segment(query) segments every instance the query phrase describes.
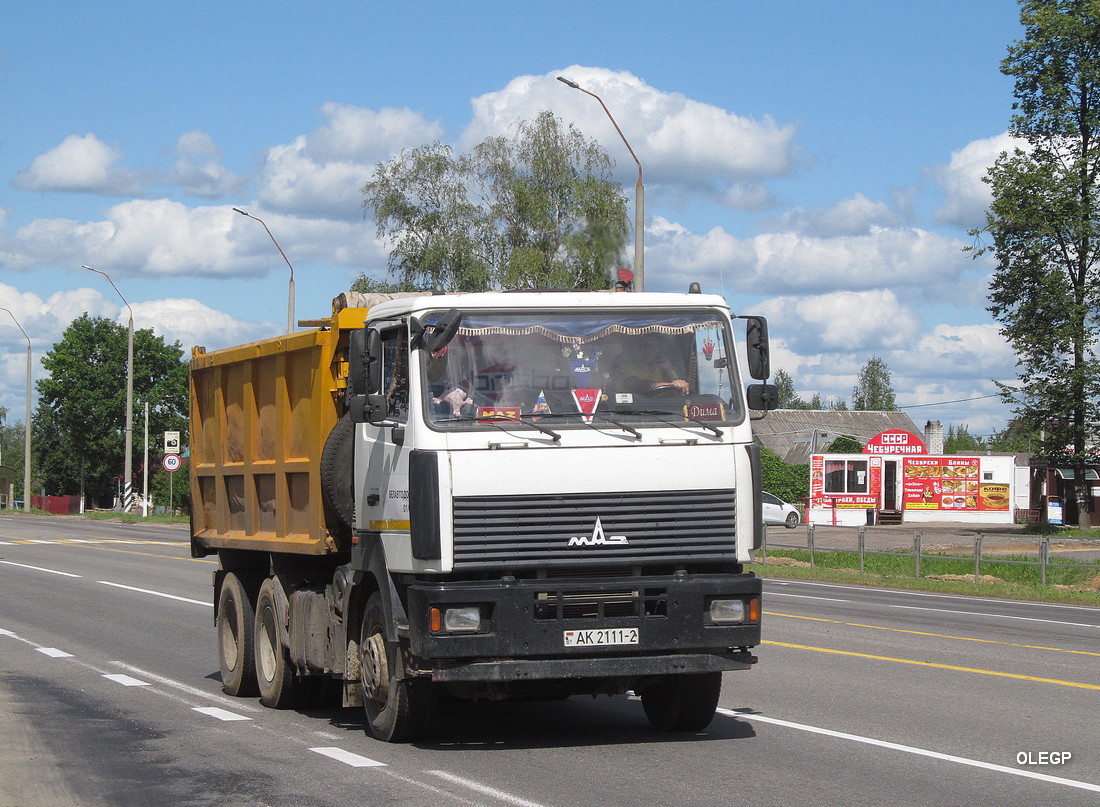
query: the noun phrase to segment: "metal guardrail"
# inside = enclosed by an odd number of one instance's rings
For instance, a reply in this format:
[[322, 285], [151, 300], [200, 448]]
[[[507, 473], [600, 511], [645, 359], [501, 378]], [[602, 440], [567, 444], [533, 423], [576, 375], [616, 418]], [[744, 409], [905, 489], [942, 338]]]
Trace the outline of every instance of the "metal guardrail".
[[[1036, 560], [983, 557], [983, 536], [977, 533], [974, 538], [973, 560], [975, 581], [980, 579], [983, 560], [989, 563], [1039, 566], [1041, 585], [1047, 586], [1047, 569], [1061, 567], [1087, 570], [1100, 574], [1100, 563], [1068, 563], [1051, 560], [1050, 547], [1051, 536], [1038, 536], [1038, 556]], [[926, 558], [962, 560], [965, 556], [937, 554], [928, 554], [923, 551], [924, 540], [923, 531], [913, 530], [912, 551], [904, 552], [867, 548], [867, 531], [865, 526], [857, 529], [855, 550], [833, 546], [821, 551], [840, 552], [857, 552], [859, 557], [859, 572], [865, 573], [866, 555], [874, 555], [913, 558], [914, 577], [921, 578], [921, 559]], [[816, 566], [815, 525], [807, 525], [807, 539], [805, 544], [792, 544], [769, 541], [766, 528], [760, 551], [761, 562], [766, 562], [768, 549], [780, 549], [803, 550], [808, 552], [810, 566]]]

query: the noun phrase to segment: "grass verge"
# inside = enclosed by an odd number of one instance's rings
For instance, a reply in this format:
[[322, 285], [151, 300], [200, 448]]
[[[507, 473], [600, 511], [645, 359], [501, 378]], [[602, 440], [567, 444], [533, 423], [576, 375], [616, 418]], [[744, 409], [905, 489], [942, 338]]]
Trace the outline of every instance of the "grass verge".
[[[748, 569], [765, 578], [801, 580], [996, 598], [1100, 607], [1100, 591], [1056, 589], [1055, 585], [1082, 586], [1097, 577], [1098, 565], [1067, 562], [1065, 566], [1047, 566], [1047, 586], [1041, 586], [1039, 567], [1033, 563], [1028, 565], [1007, 562], [1027, 559], [1023, 556], [983, 560], [980, 569], [983, 579], [989, 576], [999, 578], [1004, 582], [982, 582], [930, 579], [929, 575], [974, 575], [973, 558], [936, 555], [921, 555], [921, 578], [914, 577], [914, 561], [912, 555], [865, 555], [865, 572], [860, 574], [858, 552], [816, 550], [814, 567], [757, 563], [748, 565]], [[769, 551], [768, 558], [787, 558], [795, 562], [808, 562], [809, 554], [806, 550]]]

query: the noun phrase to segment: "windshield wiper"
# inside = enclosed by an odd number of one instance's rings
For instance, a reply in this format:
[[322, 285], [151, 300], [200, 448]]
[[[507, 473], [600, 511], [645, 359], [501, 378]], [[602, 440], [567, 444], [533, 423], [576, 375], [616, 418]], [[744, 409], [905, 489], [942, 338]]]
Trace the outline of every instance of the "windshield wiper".
[[[635, 415], [644, 415], [654, 417], [663, 423], [681, 428], [687, 428], [682, 422], [668, 418], [669, 412], [657, 410], [630, 410], [629, 414]], [[684, 415], [684, 420], [689, 421], [713, 433], [718, 437], [723, 437], [723, 431], [716, 427], [704, 421]]]
[[540, 432], [549, 436], [556, 442], [560, 442], [561, 435], [549, 428], [534, 422], [527, 421], [522, 418], [499, 413], [442, 419], [435, 422], [447, 423], [454, 422], [483, 423], [507, 431], [506, 427], [495, 421], [517, 422], [535, 429]]
[[[608, 423], [641, 439], [643, 435], [638, 430], [613, 418], [606, 414], [598, 412], [592, 413], [570, 412], [559, 412], [555, 413], [542, 413], [535, 416], [541, 418], [575, 417], [588, 418], [597, 417]], [[599, 428], [587, 420], [583, 422], [592, 428]]]

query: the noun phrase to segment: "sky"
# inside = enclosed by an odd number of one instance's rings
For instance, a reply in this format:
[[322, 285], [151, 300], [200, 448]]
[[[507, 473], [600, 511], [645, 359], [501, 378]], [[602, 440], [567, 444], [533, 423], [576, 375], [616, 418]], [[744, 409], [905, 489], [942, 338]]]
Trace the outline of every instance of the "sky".
[[[83, 312], [126, 323], [128, 310], [105, 278], [80, 267], [106, 271], [133, 311], [136, 328], [150, 328], [189, 355], [194, 344], [211, 350], [282, 334], [286, 328], [289, 269], [261, 223], [232, 211], [236, 206], [263, 220], [294, 267], [296, 319], [319, 319], [360, 274], [387, 280], [387, 252], [360, 193], [375, 167], [407, 149], [438, 141], [462, 151], [547, 109], [601, 144], [613, 158], [632, 216], [637, 167], [597, 101], [555, 80], [563, 75], [602, 97], [642, 164], [645, 196], [645, 290], [686, 291], [691, 281], [724, 296], [736, 313], [768, 315], [774, 367], [790, 373], [800, 396], [850, 401], [859, 371], [873, 355], [887, 362], [898, 402], [920, 427], [930, 419], [985, 435], [1004, 427], [1012, 411], [996, 397], [996, 381], [1015, 382], [1015, 357], [985, 307], [993, 259], [964, 253], [990, 202], [982, 175], [1006, 148], [1014, 87], [998, 68], [1009, 44], [1023, 36], [1014, 0], [790, 0], [659, 3], [648, 0], [532, 4], [478, 0], [135, 3], [128, 0], [40, 0], [7, 17], [0, 35], [0, 300], [31, 339], [34, 379], [42, 378], [40, 359]], [[27, 340], [8, 314], [0, 311], [0, 403], [11, 422], [24, 418]]]

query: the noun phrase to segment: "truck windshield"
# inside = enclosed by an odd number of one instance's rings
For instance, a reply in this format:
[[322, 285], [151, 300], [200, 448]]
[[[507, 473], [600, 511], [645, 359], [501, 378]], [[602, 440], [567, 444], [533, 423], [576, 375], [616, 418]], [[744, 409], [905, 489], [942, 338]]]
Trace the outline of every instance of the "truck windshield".
[[465, 312], [456, 337], [443, 349], [422, 358], [427, 419], [437, 429], [525, 428], [521, 423], [558, 429], [589, 428], [634, 430], [639, 427], [703, 424], [711, 429], [743, 420], [743, 406], [727, 319], [720, 311], [703, 309], [680, 311], [540, 312], [502, 313]]

